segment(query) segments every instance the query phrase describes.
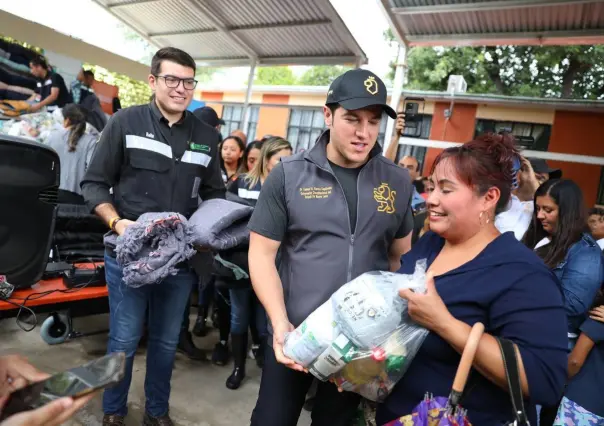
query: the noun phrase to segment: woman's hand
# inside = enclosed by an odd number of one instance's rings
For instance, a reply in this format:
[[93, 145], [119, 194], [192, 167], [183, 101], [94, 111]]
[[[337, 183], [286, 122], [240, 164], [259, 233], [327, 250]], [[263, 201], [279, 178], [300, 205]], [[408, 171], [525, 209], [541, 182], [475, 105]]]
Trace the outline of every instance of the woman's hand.
[[[0, 426], [54, 426], [62, 424], [75, 414], [75, 413], [92, 399], [99, 392], [95, 392], [87, 396], [79, 398], [75, 401], [71, 398], [63, 398], [56, 400], [36, 409], [22, 412], [9, 417], [0, 423]], [[39, 371], [22, 357], [14, 355], [0, 357], [0, 411], [9, 398], [9, 393], [21, 388], [31, 383], [45, 380], [49, 375]]]
[[598, 321], [604, 323], [604, 305], [602, 305], [595, 308], [590, 311], [590, 318], [593, 320]]
[[10, 393], [31, 383], [44, 380], [49, 377], [49, 375], [41, 372], [34, 367], [23, 357], [16, 355], [9, 355], [7, 356], [0, 357], [0, 397], [3, 397]]
[[399, 290], [399, 296], [408, 301], [408, 312], [412, 320], [430, 330], [437, 332], [450, 321], [455, 320], [439, 295], [435, 287], [434, 278], [432, 273], [428, 273], [426, 279], [426, 284], [427, 290], [425, 294], [417, 293], [410, 289], [405, 289]]

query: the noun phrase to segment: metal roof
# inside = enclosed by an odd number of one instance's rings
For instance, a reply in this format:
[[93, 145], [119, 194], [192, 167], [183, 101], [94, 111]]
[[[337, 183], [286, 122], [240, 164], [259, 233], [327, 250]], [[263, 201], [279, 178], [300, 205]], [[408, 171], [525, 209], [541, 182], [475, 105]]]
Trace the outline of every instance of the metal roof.
[[189, 53], [201, 64], [216, 66], [245, 66], [254, 61], [258, 65], [362, 64], [368, 62], [365, 54], [328, 0], [93, 0], [158, 48], [172, 46], [183, 49]]
[[604, 1], [600, 0], [378, 0], [389, 22], [390, 26], [400, 42], [408, 46], [496, 45], [543, 45], [604, 44]]

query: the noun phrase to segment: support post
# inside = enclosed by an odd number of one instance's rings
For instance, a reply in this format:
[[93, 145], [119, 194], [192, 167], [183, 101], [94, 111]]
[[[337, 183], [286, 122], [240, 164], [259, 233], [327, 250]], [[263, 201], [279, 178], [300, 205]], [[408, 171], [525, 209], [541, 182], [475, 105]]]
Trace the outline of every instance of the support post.
[[[400, 44], [397, 56], [396, 68], [390, 104], [393, 109], [398, 112], [399, 103], [401, 98], [403, 88], [406, 69], [407, 50], [406, 45]], [[384, 140], [383, 152], [386, 151], [391, 141], [395, 125], [395, 120], [388, 119]]]
[[247, 135], [247, 131], [250, 119], [250, 115], [251, 113], [250, 109], [250, 105], [253, 83], [255, 74], [256, 64], [257, 63], [254, 58], [251, 63], [249, 75], [248, 80], [248, 84], [244, 103], [243, 112], [243, 126], [241, 130]]

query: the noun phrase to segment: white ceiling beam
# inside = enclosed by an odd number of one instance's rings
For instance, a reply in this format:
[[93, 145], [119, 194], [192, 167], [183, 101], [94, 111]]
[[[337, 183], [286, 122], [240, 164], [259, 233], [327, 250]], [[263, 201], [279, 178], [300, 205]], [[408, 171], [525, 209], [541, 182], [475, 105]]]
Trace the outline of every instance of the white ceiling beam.
[[[285, 66], [302, 65], [306, 66], [323, 65], [354, 65], [359, 58], [356, 56], [323, 56], [321, 57], [313, 56], [307, 57], [259, 57], [256, 64], [258, 66]], [[194, 60], [201, 66], [227, 67], [246, 66], [250, 64], [249, 59], [245, 58], [224, 59], [218, 58], [198, 58]]]
[[122, 1], [108, 4], [106, 7], [109, 9], [119, 8], [142, 4], [163, 1], [161, 0], [136, 0], [134, 1]]
[[402, 28], [400, 20], [397, 20], [394, 15], [390, 6], [389, 0], [376, 0], [378, 6], [381, 10], [387, 22], [389, 27], [393, 32], [395, 37], [399, 43], [405, 46], [408, 46], [408, 41], [406, 37], [406, 29]]
[[106, 6], [99, 0], [93, 0], [93, 2], [119, 20], [121, 23], [130, 28], [134, 31], [152, 46], [153, 46], [159, 49], [162, 47], [155, 41], [149, 37], [149, 36], [140, 24], [136, 21], [127, 21], [120, 16], [113, 10]]
[[[317, 20], [315, 21], [311, 21], [295, 23], [284, 23], [261, 25], [248, 26], [228, 27], [228, 30], [232, 32], [234, 31], [261, 30], [269, 30], [281, 28], [291, 28], [306, 27], [331, 24], [331, 21], [327, 20]], [[149, 37], [153, 38], [174, 36], [179, 35], [190, 35], [217, 32], [218, 30], [214, 28], [208, 29], [199, 29], [195, 30], [154, 33], [150, 33]]]
[[463, 34], [444, 34], [407, 36], [410, 46], [460, 46], [483, 45], [489, 46], [510, 44], [525, 45], [529, 44], [534, 45], [547, 45], [600, 44], [604, 43], [604, 31], [600, 30], [571, 30], [567, 31], [520, 32], [477, 33]]
[[511, 9], [570, 5], [602, 3], [602, 0], [499, 0], [495, 1], [486, 1], [474, 3], [461, 3], [437, 5], [428, 5], [391, 8], [392, 13], [396, 15], [436, 14], [447, 13], [477, 12], [486, 11], [501, 11]]
[[258, 53], [240, 37], [230, 31], [226, 24], [219, 15], [208, 6], [207, 2], [196, 0], [185, 0], [180, 3], [188, 10], [195, 15], [201, 15], [202, 19], [207, 20], [220, 32], [245, 52], [249, 59], [254, 60], [258, 60]]
[[[525, 157], [532, 158], [538, 158], [547, 160], [578, 163], [604, 166], [604, 157], [600, 157], [584, 155], [565, 153], [537, 151], [533, 150], [520, 149], [520, 151]], [[399, 138], [399, 145], [409, 145], [430, 148], [445, 149], [462, 145], [462, 143], [414, 138], [404, 137]]]

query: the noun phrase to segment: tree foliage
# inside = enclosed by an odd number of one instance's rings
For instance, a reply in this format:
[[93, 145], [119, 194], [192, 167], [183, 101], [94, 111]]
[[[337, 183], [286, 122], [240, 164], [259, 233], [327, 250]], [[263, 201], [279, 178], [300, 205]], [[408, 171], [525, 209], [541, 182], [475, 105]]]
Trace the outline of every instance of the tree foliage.
[[[462, 75], [468, 84], [468, 93], [488, 93], [515, 96], [526, 96], [587, 99], [604, 99], [604, 45], [585, 45], [583, 46], [506, 46], [437, 48], [425, 47], [417, 47], [410, 50], [407, 57], [408, 70], [406, 87], [412, 89], [445, 91], [449, 75], [455, 74]], [[385, 36], [388, 40], [393, 35], [386, 32]]]
[[296, 79], [291, 69], [284, 66], [278, 67], [262, 67], [258, 68], [254, 82], [255, 84], [264, 85], [293, 85], [296, 83]]
[[321, 65], [319, 66], [314, 66], [310, 68], [302, 74], [297, 83], [300, 85], [311, 86], [328, 86], [337, 77], [350, 69], [350, 67], [338, 66]]
[[30, 44], [29, 43], [20, 41], [15, 39], [11, 37], [0, 35], [0, 39], [1, 39], [9, 43], [13, 43], [19, 45], [35, 52], [41, 55], [44, 55], [44, 49], [41, 48]]
[[263, 85], [292, 85], [315, 86], [325, 86], [330, 84], [339, 75], [350, 69], [350, 67], [325, 65], [311, 66], [308, 70], [306, 70], [298, 79], [294, 74], [290, 68], [284, 66], [272, 67], [260, 67], [257, 72], [254, 84]]
[[126, 107], [148, 103], [152, 94], [152, 92], [147, 82], [136, 80], [124, 75], [112, 72], [102, 67], [95, 65], [86, 64], [83, 68], [92, 70], [95, 75], [95, 79], [104, 83], [116, 86], [119, 88], [119, 96], [122, 107]]

